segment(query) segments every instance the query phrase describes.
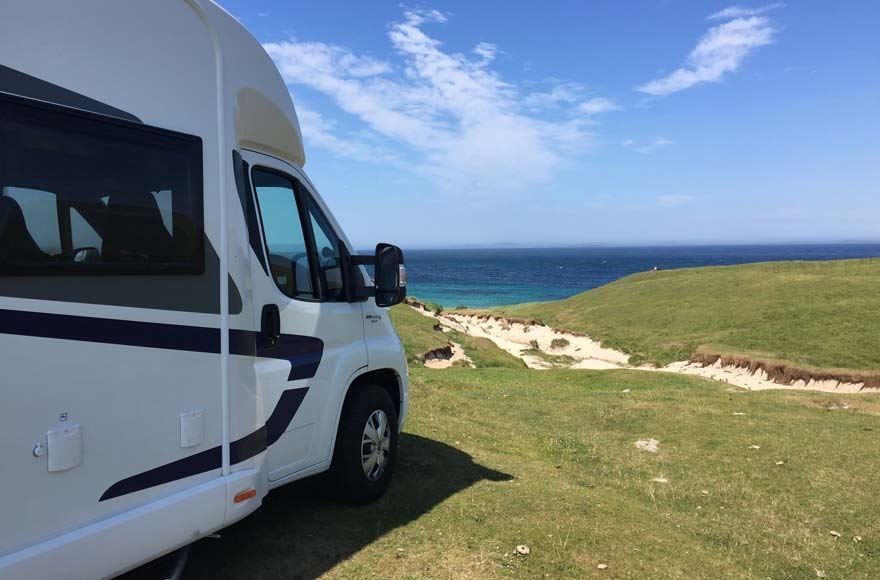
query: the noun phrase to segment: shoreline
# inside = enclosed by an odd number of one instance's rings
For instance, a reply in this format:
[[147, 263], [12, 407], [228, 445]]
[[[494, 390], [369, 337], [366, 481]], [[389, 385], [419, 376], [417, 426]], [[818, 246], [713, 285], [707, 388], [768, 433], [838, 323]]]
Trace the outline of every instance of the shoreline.
[[558, 368], [602, 370], [626, 369], [692, 375], [722, 382], [753, 391], [773, 389], [781, 389], [851, 394], [880, 392], [869, 380], [858, 381], [858, 373], [842, 372], [836, 377], [833, 371], [800, 369], [777, 362], [699, 352], [690, 360], [673, 362], [663, 367], [648, 365], [632, 366], [626, 353], [603, 346], [588, 336], [552, 328], [536, 320], [510, 318], [499, 315], [450, 312], [445, 311], [433, 312], [423, 303], [410, 298], [406, 304], [421, 314], [435, 320], [443, 326], [471, 336], [489, 339], [503, 350], [521, 359], [528, 368], [540, 370]]

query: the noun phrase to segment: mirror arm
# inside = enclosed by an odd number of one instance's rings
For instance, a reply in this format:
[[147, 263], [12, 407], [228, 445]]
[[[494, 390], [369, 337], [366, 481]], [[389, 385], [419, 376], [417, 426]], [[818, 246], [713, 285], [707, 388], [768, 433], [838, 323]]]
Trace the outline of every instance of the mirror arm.
[[[352, 255], [348, 250], [345, 244], [341, 244], [343, 259], [346, 265], [346, 269], [353, 268], [362, 265], [375, 265], [376, 261], [375, 255]], [[349, 282], [349, 301], [355, 301], [367, 298], [375, 297], [375, 286], [360, 287], [356, 287]]]
[[376, 255], [351, 255], [351, 261], [352, 265], [375, 265], [376, 261]]
[[353, 289], [354, 297], [357, 299], [367, 298], [374, 297], [376, 293], [376, 290], [374, 286], [358, 288]]

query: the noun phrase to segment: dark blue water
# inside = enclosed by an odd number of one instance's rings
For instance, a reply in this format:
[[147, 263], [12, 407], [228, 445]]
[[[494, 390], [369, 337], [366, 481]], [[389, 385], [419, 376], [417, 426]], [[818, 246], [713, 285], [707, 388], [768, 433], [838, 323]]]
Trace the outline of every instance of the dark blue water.
[[880, 243], [874, 244], [721, 246], [598, 248], [455, 250], [410, 250], [405, 252], [409, 281], [408, 294], [449, 307], [460, 305], [482, 307], [525, 302], [561, 299], [605, 284], [633, 273], [647, 271], [655, 266], [664, 269], [786, 260], [826, 260], [850, 258], [880, 257]]

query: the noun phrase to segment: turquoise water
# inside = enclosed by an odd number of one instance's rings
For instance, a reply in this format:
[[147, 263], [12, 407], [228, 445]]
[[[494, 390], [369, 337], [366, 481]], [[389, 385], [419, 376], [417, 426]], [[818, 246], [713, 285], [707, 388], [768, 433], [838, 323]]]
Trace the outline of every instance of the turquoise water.
[[568, 248], [461, 250], [404, 250], [409, 278], [408, 294], [449, 307], [459, 306], [483, 307], [526, 302], [561, 299], [599, 286], [633, 273], [646, 271], [656, 266], [663, 269], [785, 260], [823, 260], [853, 258], [880, 257], [880, 244], [866, 244], [715, 246], [602, 248]]

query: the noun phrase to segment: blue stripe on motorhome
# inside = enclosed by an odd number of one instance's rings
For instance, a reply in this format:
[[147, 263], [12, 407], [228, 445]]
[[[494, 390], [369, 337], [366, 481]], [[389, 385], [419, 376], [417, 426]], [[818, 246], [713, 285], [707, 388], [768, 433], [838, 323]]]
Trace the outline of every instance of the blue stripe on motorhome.
[[[104, 501], [133, 493], [220, 468], [222, 463], [221, 446], [212, 448], [124, 479], [112, 485], [102, 495], [98, 501]], [[255, 456], [277, 441], [288, 428], [308, 391], [308, 387], [284, 391], [265, 425], [248, 435], [230, 444], [230, 464], [235, 465]]]
[[[220, 329], [216, 328], [123, 320], [12, 310], [0, 310], [0, 334], [8, 334], [148, 348], [155, 348], [193, 352], [220, 353]], [[232, 329], [230, 333], [230, 353], [236, 355], [255, 356], [285, 360], [291, 363], [288, 381], [311, 378], [315, 375], [323, 355], [323, 341], [315, 337], [282, 334], [276, 346], [264, 347], [259, 345], [259, 333], [252, 331]]]
[[[220, 330], [216, 328], [109, 319], [59, 314], [12, 310], [0, 310], [0, 334], [5, 334], [128, 346], [208, 353], [220, 353]], [[282, 335], [273, 347], [261, 346], [259, 332], [230, 329], [230, 354], [286, 360], [292, 364], [287, 381], [312, 378], [316, 373], [323, 355], [323, 341], [314, 337], [295, 335]], [[222, 460], [221, 450], [218, 446], [122, 480], [111, 486], [101, 497], [100, 501], [117, 497], [219, 468]], [[261, 452], [280, 438], [288, 427], [308, 391], [308, 387], [284, 391], [275, 408], [264, 426], [252, 433], [229, 444], [231, 464], [237, 464]]]

